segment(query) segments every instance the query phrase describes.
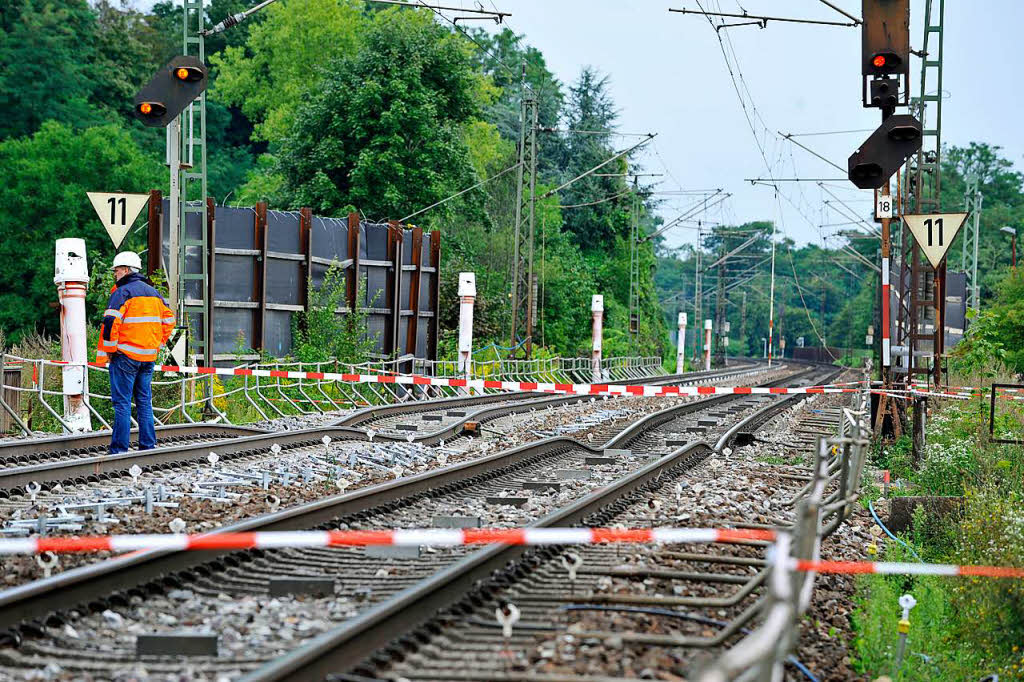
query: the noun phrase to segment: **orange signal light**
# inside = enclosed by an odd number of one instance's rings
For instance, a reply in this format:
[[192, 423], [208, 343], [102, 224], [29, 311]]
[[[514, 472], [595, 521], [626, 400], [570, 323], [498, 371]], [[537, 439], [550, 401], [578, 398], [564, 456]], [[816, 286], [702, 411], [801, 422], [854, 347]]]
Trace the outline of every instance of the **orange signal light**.
[[872, 61], [873, 65], [877, 68], [881, 68], [885, 66], [886, 62], [886, 57], [883, 55], [876, 55]]
[[189, 70], [185, 68], [178, 68], [176, 71], [176, 75], [179, 80], [188, 80], [190, 76]]
[[166, 106], [160, 102], [154, 101], [142, 101], [135, 106], [138, 113], [150, 120], [154, 120], [162, 116], [166, 113]]

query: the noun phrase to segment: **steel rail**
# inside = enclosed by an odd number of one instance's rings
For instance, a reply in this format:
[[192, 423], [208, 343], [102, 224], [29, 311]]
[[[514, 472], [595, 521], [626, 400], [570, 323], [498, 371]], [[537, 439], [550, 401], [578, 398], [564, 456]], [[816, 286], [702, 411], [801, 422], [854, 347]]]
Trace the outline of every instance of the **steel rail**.
[[[88, 433], [38, 438], [26, 438], [0, 443], [0, 461], [9, 461], [24, 457], [70, 451], [106, 450], [110, 442], [111, 430], [103, 430]], [[156, 426], [157, 441], [204, 435], [211, 437], [229, 437], [239, 435], [266, 433], [266, 429], [256, 427], [220, 424], [179, 424], [175, 425]], [[132, 434], [137, 435], [138, 429], [132, 429]]]
[[[8, 491], [36, 482], [45, 487], [68, 482], [80, 484], [126, 474], [132, 465], [138, 465], [144, 472], [205, 459], [213, 447], [223, 462], [254, 454], [263, 444], [267, 447], [275, 443], [283, 448], [315, 446], [325, 434], [335, 440], [369, 440], [366, 430], [351, 426], [321, 426], [286, 432], [258, 432], [253, 435], [212, 443], [202, 442], [149, 450], [44, 462], [0, 470], [0, 498]], [[528, 394], [535, 396], [521, 401], [477, 410], [442, 428], [414, 437], [413, 442], [431, 446], [459, 435], [468, 421], [486, 422], [538, 406], [569, 404], [591, 399], [591, 395], [564, 395]], [[404, 404], [405, 411], [396, 411], [397, 406], [382, 406], [374, 410], [387, 410], [384, 416], [427, 412], [456, 406], [451, 398]], [[715, 376], [713, 371], [700, 373], [696, 376], [684, 374], [658, 378], [658, 382], [695, 380]], [[405, 435], [377, 434], [373, 438], [378, 442], [408, 442]], [[753, 371], [759, 365], [724, 373], [718, 370], [718, 375], [725, 376]], [[362, 416], [367, 420], [375, 418], [373, 413], [364, 412]], [[471, 398], [453, 399], [467, 405]], [[639, 379], [622, 382], [628, 384], [645, 382]], [[478, 398], [493, 398], [489, 394]], [[493, 394], [500, 399], [502, 394]]]
[[[314, 638], [307, 644], [242, 677], [243, 682], [262, 682], [319, 679], [348, 670], [364, 661], [375, 651], [427, 622], [439, 610], [475, 592], [487, 591], [479, 585], [516, 564], [531, 548], [521, 546], [493, 545], [479, 550], [340, 625]], [[603, 511], [612, 503], [678, 466], [690, 468], [712, 453], [715, 449], [703, 441], [695, 441], [679, 448], [634, 472], [538, 520], [532, 527], [568, 526], [583, 521], [586, 517]], [[743, 420], [715, 443], [717, 447], [724, 447], [740, 429], [763, 423], [806, 395], [795, 394], [766, 406]], [[682, 412], [681, 408], [704, 407], [734, 400], [736, 396], [721, 396], [715, 399], [670, 408], [646, 417], [643, 421], [649, 429]], [[640, 434], [632, 427], [612, 440], [620, 445]], [[767, 383], [772, 384], [788, 382], [815, 369], [810, 368], [793, 376]]]
[[[333, 521], [342, 516], [362, 512], [452, 484], [461, 483], [482, 475], [492, 475], [512, 467], [525, 466], [542, 458], [574, 449], [595, 454], [627, 444], [646, 430], [654, 428], [675, 416], [696, 412], [747, 396], [729, 394], [681, 404], [644, 417], [602, 445], [594, 447], [567, 437], [552, 437], [439, 469], [378, 484], [223, 526], [215, 532], [264, 531], [310, 529]], [[227, 551], [193, 551], [153, 550], [137, 552], [66, 571], [54, 576], [0, 591], [0, 628], [12, 628], [23, 622], [90, 602], [152, 582], [162, 583], [173, 572], [191, 569], [231, 553]], [[318, 439], [310, 439], [310, 431], [278, 434], [278, 443], [319, 443]], [[238, 448], [239, 457], [254, 442], [266, 442], [266, 437], [262, 435], [227, 443]], [[327, 431], [366, 438], [364, 432], [339, 427]], [[791, 381], [812, 370], [804, 370], [769, 384]]]

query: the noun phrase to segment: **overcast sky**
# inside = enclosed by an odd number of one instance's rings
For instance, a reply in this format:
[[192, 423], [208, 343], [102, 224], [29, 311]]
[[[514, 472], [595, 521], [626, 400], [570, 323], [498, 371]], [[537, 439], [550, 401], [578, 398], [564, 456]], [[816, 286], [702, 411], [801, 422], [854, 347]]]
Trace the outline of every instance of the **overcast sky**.
[[[845, 227], [817, 227], [848, 220], [822, 203], [832, 199], [813, 183], [779, 183], [784, 196], [776, 200], [771, 187], [753, 187], [743, 179], [765, 177], [768, 171], [745, 118], [715, 32], [703, 16], [668, 13], [668, 6], [696, 9], [698, 0], [494, 0], [495, 5], [513, 14], [507, 24], [543, 51], [550, 67], [566, 84], [572, 81], [582, 65], [589, 64], [609, 75], [624, 132], [656, 132], [656, 153], [643, 156], [648, 171], [669, 173], [660, 187], [668, 190], [722, 188], [734, 195], [720, 209], [709, 210], [711, 220], [741, 221], [779, 217], [786, 234], [802, 244]], [[770, 22], [765, 30], [753, 25], [721, 31], [740, 88], [749, 90], [759, 116], [749, 110], [775, 177], [843, 178], [846, 174], [764, 130], [798, 133], [872, 129], [880, 122], [879, 110], [862, 108], [860, 101], [860, 29]], [[1024, 3], [1019, 0], [983, 0], [945, 3], [943, 142], [958, 145], [977, 140], [1001, 145], [1019, 169], [1024, 169], [1024, 135], [1021, 117], [1022, 83], [1019, 27], [1024, 19]], [[816, 0], [740, 0], [748, 13], [832, 20], [844, 18]], [[845, 169], [848, 157], [869, 132], [805, 137], [797, 139]], [[870, 211], [871, 193], [854, 189], [845, 179], [829, 189], [856, 209]], [[912, 0], [912, 47], [920, 49], [924, 0]], [[716, 4], [724, 12], [741, 12], [736, 0], [701, 1], [705, 10]], [[693, 230], [670, 230], [670, 244], [694, 241]], [[856, 0], [834, 0], [836, 4], [859, 17], [861, 3]], [[917, 94], [920, 60], [912, 58], [912, 94]], [[973, 67], [983, 50], [993, 69]], [[666, 219], [676, 214], [671, 206], [664, 208]], [[680, 209], [688, 204], [674, 198]]]
[[[568, 86], [584, 64], [593, 66], [610, 77], [613, 96], [620, 109], [620, 132], [657, 132], [657, 139], [640, 159], [647, 171], [665, 173], [658, 188], [671, 191], [721, 188], [733, 196], [708, 212], [708, 220], [729, 222], [776, 218], [786, 235], [801, 243], [816, 241], [846, 226], [819, 227], [849, 220], [823, 201], [837, 202], [814, 183], [779, 183], [781, 197], [766, 186], [753, 186], [744, 180], [769, 175], [722, 55], [725, 50], [774, 177], [843, 178], [846, 174], [775, 135], [777, 131], [796, 134], [852, 130], [861, 132], [797, 138], [844, 169], [848, 157], [880, 121], [879, 111], [860, 106], [860, 29], [770, 22], [766, 29], [748, 25], [716, 33], [703, 16], [668, 13], [668, 6], [697, 9], [698, 0], [482, 0], [483, 6], [513, 13], [506, 24], [544, 52], [550, 68]], [[946, 144], [963, 145], [973, 140], [999, 144], [1019, 169], [1024, 169], [1024, 133], [1021, 126], [1022, 84], [1019, 28], [1024, 22], [1024, 3], [1019, 0], [979, 0], [946, 3], [943, 139]], [[843, 21], [843, 17], [817, 0], [742, 0], [747, 13]], [[872, 197], [841, 179], [828, 188], [856, 211], [869, 212]], [[913, 48], [921, 48], [923, 0], [911, 0]], [[693, 197], [670, 196], [661, 211], [667, 220], [689, 205]], [[705, 9], [741, 12], [738, 0], [699, 0]], [[694, 231], [680, 228], [667, 232], [670, 246], [693, 241]], [[856, 0], [833, 1], [859, 17], [861, 3]], [[912, 58], [912, 93], [917, 95], [920, 60]], [[437, 4], [472, 7], [474, 0], [447, 0]], [[984, 54], [992, 68], [974, 63]], [[637, 138], [622, 138], [622, 148]]]

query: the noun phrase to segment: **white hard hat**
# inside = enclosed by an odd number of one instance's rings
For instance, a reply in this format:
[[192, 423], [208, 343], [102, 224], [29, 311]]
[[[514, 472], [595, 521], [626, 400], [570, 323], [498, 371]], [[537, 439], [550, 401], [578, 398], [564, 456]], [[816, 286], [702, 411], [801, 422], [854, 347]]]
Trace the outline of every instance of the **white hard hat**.
[[133, 268], [136, 270], [141, 270], [141, 260], [138, 254], [131, 252], [121, 252], [116, 255], [113, 261], [112, 267], [123, 266]]

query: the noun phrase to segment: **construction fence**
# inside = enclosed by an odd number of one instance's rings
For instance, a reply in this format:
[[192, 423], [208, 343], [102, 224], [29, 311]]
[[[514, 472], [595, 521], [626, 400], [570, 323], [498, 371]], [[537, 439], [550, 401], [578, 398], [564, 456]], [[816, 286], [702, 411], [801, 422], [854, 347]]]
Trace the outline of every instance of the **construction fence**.
[[[344, 305], [336, 309], [338, 316], [362, 311], [378, 358], [437, 359], [438, 314], [441, 232], [403, 226], [396, 222], [378, 223], [361, 220], [355, 212], [343, 219], [315, 216], [308, 207], [297, 211], [272, 211], [262, 202], [248, 209], [217, 206], [207, 198], [207, 225], [201, 225], [201, 214], [189, 211], [183, 215], [184, 275], [184, 303], [197, 360], [209, 365], [237, 361], [239, 347], [256, 351], [258, 356], [287, 357], [293, 348], [294, 315], [309, 310], [331, 267], [343, 270], [345, 285]], [[149, 202], [147, 268], [150, 275], [170, 259], [169, 203], [153, 190]], [[210, 348], [202, 348], [202, 338], [211, 338]]]

